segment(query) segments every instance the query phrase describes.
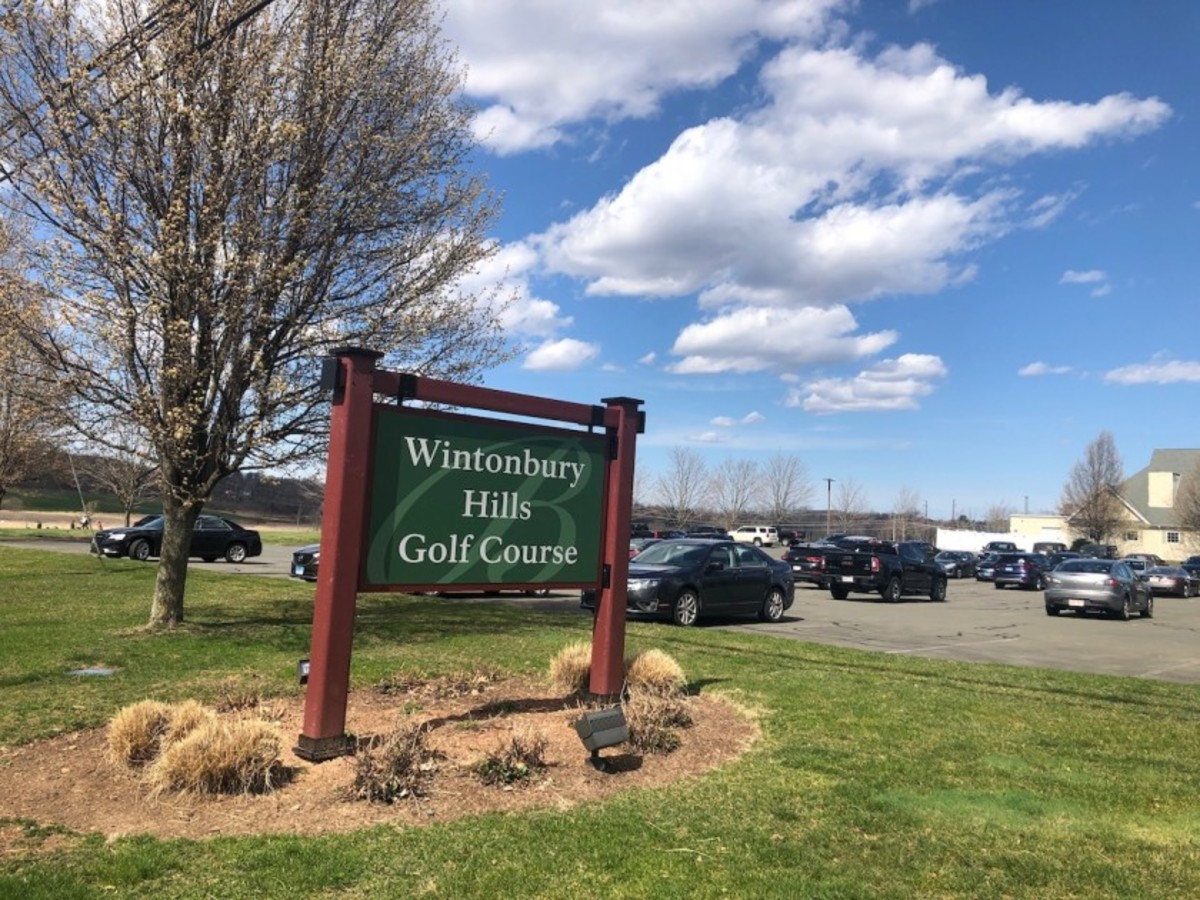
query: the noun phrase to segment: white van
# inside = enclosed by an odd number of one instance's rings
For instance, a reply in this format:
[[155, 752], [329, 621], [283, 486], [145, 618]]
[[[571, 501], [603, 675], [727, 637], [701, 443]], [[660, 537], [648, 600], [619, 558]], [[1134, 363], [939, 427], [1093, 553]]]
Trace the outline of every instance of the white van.
[[778, 541], [778, 534], [776, 526], [756, 525], [740, 525], [731, 534], [734, 540], [752, 543], [757, 546], [774, 546]]

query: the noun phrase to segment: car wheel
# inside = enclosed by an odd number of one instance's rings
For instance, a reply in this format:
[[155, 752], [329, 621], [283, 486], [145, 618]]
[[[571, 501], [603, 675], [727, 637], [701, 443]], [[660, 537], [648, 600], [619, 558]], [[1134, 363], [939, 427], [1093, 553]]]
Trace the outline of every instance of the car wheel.
[[902, 586], [899, 578], [893, 576], [888, 582], [882, 593], [883, 599], [891, 603], [899, 602], [902, 595]]
[[247, 557], [247, 550], [244, 544], [238, 543], [231, 543], [228, 547], [225, 553], [225, 559], [230, 563], [240, 563], [245, 561]]
[[1040, 574], [1036, 576], [1036, 577], [1033, 589], [1036, 591], [1043, 591], [1045, 588], [1045, 578]]
[[847, 599], [850, 593], [850, 589], [840, 585], [831, 585], [830, 590], [832, 597], [837, 600], [843, 600]]
[[945, 579], [938, 578], [933, 580], [930, 592], [930, 599], [936, 602], [945, 602], [947, 591], [947, 583]]
[[782, 619], [784, 610], [784, 596], [782, 591], [778, 588], [773, 587], [768, 593], [759, 612], [759, 617], [762, 621], [771, 622], [778, 622]]
[[993, 585], [995, 589], [1000, 590], [1004, 588], [1003, 584], [997, 582], [993, 582]]
[[1127, 593], [1123, 599], [1122, 607], [1118, 615], [1124, 621], [1129, 621], [1131, 617], [1131, 606], [1129, 594]]
[[1152, 594], [1147, 597], [1145, 609], [1144, 607], [1140, 614], [1142, 618], [1153, 618], [1154, 598]]
[[683, 590], [676, 599], [672, 611], [672, 618], [675, 624], [686, 627], [693, 626], [698, 619], [700, 602], [698, 594], [693, 590], [689, 588]]
[[149, 558], [151, 549], [148, 541], [141, 539], [137, 539], [129, 547], [128, 552], [129, 558], [138, 561], [145, 561]]
[[1046, 614], [1049, 616], [1056, 617], [1060, 611], [1057, 607], [1050, 605], [1046, 605], [1045, 608]]
[[762, 547], [762, 542], [760, 538], [756, 537], [753, 540], [753, 542], [754, 546], [758, 547]]

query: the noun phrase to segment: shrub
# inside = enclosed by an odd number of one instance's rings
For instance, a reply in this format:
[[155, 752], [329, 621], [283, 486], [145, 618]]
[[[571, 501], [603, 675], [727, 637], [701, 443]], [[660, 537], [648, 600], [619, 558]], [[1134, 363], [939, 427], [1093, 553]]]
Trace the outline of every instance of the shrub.
[[223, 722], [214, 718], [202, 724], [181, 740], [167, 747], [148, 772], [148, 779], [154, 794], [170, 790], [208, 794], [227, 793], [265, 793], [274, 790], [285, 774], [280, 761], [282, 742], [277, 731], [265, 722], [247, 719]]
[[133, 767], [144, 766], [158, 757], [170, 746], [184, 738], [199, 727], [215, 720], [215, 713], [194, 700], [172, 705], [146, 700], [121, 709], [110, 721], [108, 735], [108, 754], [114, 761]]
[[483, 783], [491, 785], [509, 785], [519, 782], [527, 782], [533, 774], [543, 772], [547, 767], [544, 756], [548, 741], [543, 734], [514, 730], [506, 743], [487, 753], [484, 759], [473, 767]]
[[145, 700], [120, 709], [110, 722], [107, 738], [109, 756], [116, 762], [133, 767], [144, 766], [159, 755], [164, 737], [170, 728], [171, 720], [171, 708], [166, 704], [157, 701]]
[[168, 711], [169, 717], [169, 724], [160, 744], [160, 752], [177, 742], [185, 738], [195, 730], [216, 720], [216, 713], [194, 700], [189, 700], [182, 703], [170, 706]]
[[587, 642], [575, 642], [564, 647], [551, 659], [549, 673], [552, 686], [567, 696], [581, 694], [587, 690], [590, 673], [591, 645]]
[[631, 745], [642, 752], [657, 753], [668, 753], [678, 748], [681, 741], [676, 729], [690, 726], [693, 720], [685, 698], [681, 696], [671, 696], [650, 692], [638, 692], [630, 695], [624, 706], [626, 721], [629, 728]]
[[686, 678], [680, 665], [669, 655], [659, 649], [649, 649], [641, 652], [626, 662], [626, 675], [627, 687], [631, 693], [647, 692], [662, 696], [681, 696], [686, 688]]
[[422, 726], [401, 724], [386, 735], [374, 737], [358, 751], [355, 761], [355, 775], [351, 791], [351, 799], [391, 803], [407, 797], [415, 798], [424, 797], [426, 785], [435, 770], [436, 753], [427, 746], [426, 739], [427, 730]]

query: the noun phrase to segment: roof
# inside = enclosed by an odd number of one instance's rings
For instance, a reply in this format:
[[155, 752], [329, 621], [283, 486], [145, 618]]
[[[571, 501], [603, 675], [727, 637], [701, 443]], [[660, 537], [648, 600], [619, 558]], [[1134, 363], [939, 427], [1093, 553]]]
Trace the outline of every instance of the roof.
[[1125, 480], [1122, 484], [1120, 491], [1123, 498], [1130, 507], [1151, 526], [1162, 527], [1179, 526], [1177, 509], [1149, 506], [1149, 485], [1151, 473], [1166, 472], [1186, 476], [1200, 464], [1200, 449], [1155, 449], [1152, 454], [1149, 464]]

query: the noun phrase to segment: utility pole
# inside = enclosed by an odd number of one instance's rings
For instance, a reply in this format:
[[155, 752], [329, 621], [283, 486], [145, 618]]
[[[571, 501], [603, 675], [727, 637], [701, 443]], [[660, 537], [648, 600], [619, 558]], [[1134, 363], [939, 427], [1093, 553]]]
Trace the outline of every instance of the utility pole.
[[831, 486], [834, 481], [832, 478], [825, 478], [827, 485], [827, 500], [826, 523], [826, 537], [831, 531]]

